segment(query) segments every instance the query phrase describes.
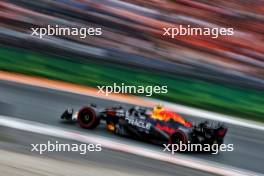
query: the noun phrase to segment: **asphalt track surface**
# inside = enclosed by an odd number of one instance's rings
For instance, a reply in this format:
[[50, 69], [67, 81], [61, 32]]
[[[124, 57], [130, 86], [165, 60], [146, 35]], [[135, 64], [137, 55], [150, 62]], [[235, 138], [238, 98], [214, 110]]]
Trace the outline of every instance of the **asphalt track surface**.
[[[80, 95], [41, 88], [4, 81], [0, 81], [0, 114], [8, 115], [23, 119], [40, 122], [46, 124], [62, 127], [68, 129], [77, 130], [104, 136], [110, 138], [119, 139], [122, 138], [108, 132], [102, 127], [92, 131], [79, 128], [77, 125], [67, 124], [60, 121], [59, 117], [64, 109], [67, 107], [72, 107], [77, 109], [86, 104], [94, 103], [98, 105], [98, 106], [107, 107], [120, 104], [117, 102]], [[260, 173], [264, 174], [264, 169], [263, 165], [264, 159], [264, 132], [257, 130], [231, 125], [227, 125], [229, 130], [225, 140], [226, 144], [230, 143], [234, 144], [234, 151], [230, 152], [222, 152], [218, 155], [204, 154], [177, 154], [180, 155], [187, 155], [232, 166]], [[161, 147], [133, 140], [123, 138], [121, 139], [128, 143], [140, 145], [143, 147], [161, 151]], [[125, 158], [134, 163], [140, 163], [144, 164], [146, 162], [142, 162], [142, 158], [133, 156], [133, 158], [127, 154], [114, 152], [115, 157], [120, 158]], [[160, 162], [151, 162], [147, 165], [154, 170], [150, 172], [155, 172], [155, 169], [160, 168]], [[196, 117], [189, 117], [183, 116], [189, 120], [198, 121], [203, 120]], [[116, 160], [111, 161], [116, 165], [124, 164], [124, 161]], [[105, 155], [101, 155], [102, 158], [106, 157], [114, 157], [112, 153], [106, 153]], [[182, 173], [186, 173], [183, 167], [175, 166]], [[171, 167], [167, 172], [173, 173], [175, 168]], [[124, 106], [132, 106], [127, 104], [122, 104]], [[131, 168], [135, 168], [139, 167], [139, 165]], [[194, 175], [200, 175], [199, 173]]]
[[[82, 155], [78, 152], [45, 152], [41, 155], [37, 152], [31, 152], [32, 148], [30, 144], [39, 144], [46, 143], [50, 140], [53, 145], [56, 141], [61, 144], [81, 144], [81, 143], [71, 140], [62, 139], [50, 136], [43, 135], [2, 127], [0, 130], [1, 134], [0, 139], [0, 155], [6, 152], [13, 152], [5, 154], [6, 158], [10, 157], [11, 159], [0, 158], [0, 175], [16, 175], [48, 176], [57, 176], [66, 175], [83, 176], [104, 175], [131, 176], [135, 175], [156, 176], [162, 175], [167, 176], [177, 175], [178, 176], [188, 176], [199, 175], [210, 176], [212, 174], [167, 163], [130, 154], [109, 150], [104, 148], [99, 152], [88, 152], [84, 155]], [[18, 171], [21, 174], [17, 174]], [[2, 174], [7, 173], [9, 174]]]

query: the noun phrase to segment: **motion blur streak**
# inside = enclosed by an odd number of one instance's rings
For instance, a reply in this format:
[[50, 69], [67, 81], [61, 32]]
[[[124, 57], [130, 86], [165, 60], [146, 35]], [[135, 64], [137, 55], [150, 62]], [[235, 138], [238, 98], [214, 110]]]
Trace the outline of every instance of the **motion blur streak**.
[[[220, 1], [202, 0], [72, 0], [0, 0], [0, 72], [0, 88], [0, 114], [25, 120], [29, 124], [19, 123], [9, 125], [18, 128], [33, 127], [31, 121], [53, 126], [66, 137], [65, 132], [72, 138], [80, 138], [83, 134], [68, 132], [57, 128], [71, 129], [86, 132], [84, 140], [96, 140], [97, 136], [113, 148], [145, 156], [129, 162], [134, 164], [128, 166], [130, 174], [134, 167], [138, 170], [146, 165], [152, 168], [146, 171], [151, 174], [162, 167], [158, 165], [162, 163], [164, 167], [160, 174], [171, 164], [162, 162], [154, 164], [157, 160], [146, 161], [145, 155], [174, 163], [178, 162], [193, 168], [198, 168], [227, 175], [240, 174], [232, 168], [239, 168], [257, 173], [245, 172], [241, 174], [264, 174], [263, 162], [264, 158], [264, 132], [263, 128], [264, 116], [264, 6], [264, 0], [225, 0]], [[162, 102], [194, 123], [205, 119], [227, 122], [228, 132], [224, 142], [234, 144], [234, 152], [222, 152], [218, 155], [182, 154], [170, 158], [155, 152], [162, 151], [159, 147], [122, 138], [122, 145], [117, 148], [111, 141], [120, 138], [107, 132], [100, 126], [95, 130], [89, 131], [61, 123], [58, 118], [65, 108], [72, 107], [77, 110], [81, 106], [93, 103], [103, 107], [109, 107], [115, 105], [121, 105], [128, 108], [134, 105], [152, 106], [158, 102]], [[150, 99], [143, 98], [138, 94], [102, 97], [96, 93], [96, 87], [113, 85], [113, 83], [137, 86], [167, 86], [168, 93], [162, 94], [153, 94]], [[65, 28], [101, 28], [102, 35], [90, 35], [83, 38], [72, 35], [46, 35], [41, 38], [32, 34], [32, 29], [46, 28], [50, 25]], [[189, 26], [197, 28], [219, 29], [232, 28], [234, 33], [229, 36], [219, 35], [216, 39], [206, 35], [172, 37], [163, 34], [165, 29], [185, 28]], [[128, 158], [136, 155], [114, 151], [106, 157], [117, 157], [110, 162], [117, 169], [121, 168], [119, 164], [127, 165]], [[188, 168], [190, 172], [186, 173], [186, 167], [181, 166], [180, 170], [172, 169], [166, 172], [169, 175], [200, 175], [198, 170]], [[100, 161], [106, 160], [105, 155], [93, 154]], [[26, 77], [19, 77], [15, 74], [23, 74], [38, 78], [34, 79]], [[71, 91], [65, 89], [66, 84], [73, 86]], [[198, 160], [207, 160], [205, 165], [200, 164]], [[47, 129], [41, 128], [42, 132], [49, 134]], [[27, 140], [24, 136], [20, 136], [21, 140]], [[38, 137], [29, 142], [35, 143]], [[29, 84], [20, 84], [26, 80]], [[2, 170], [9, 171], [7, 166]], [[152, 148], [155, 153], [149, 153]], [[207, 165], [211, 161], [215, 164]], [[136, 148], [135, 143], [140, 147]]]
[[[131, 104], [110, 100], [76, 94], [72, 94], [72, 93], [25, 85], [12, 82], [0, 81], [0, 92], [1, 100], [10, 111], [5, 112], [6, 115], [22, 119], [59, 127], [66, 129], [70, 129], [83, 132], [90, 135], [98, 135], [105, 139], [115, 140], [116, 139], [133, 146], [136, 144], [141, 148], [154, 150], [161, 152], [162, 148], [145, 143], [118, 137], [118, 136], [106, 132], [105, 128], [102, 125], [95, 130], [89, 130], [81, 129], [77, 126], [73, 125], [68, 125], [64, 123], [60, 123], [58, 118], [66, 107], [72, 107], [77, 109], [86, 104], [94, 103], [101, 107], [108, 107], [120, 104], [127, 108], [131, 107]], [[216, 156], [200, 154], [188, 155], [186, 157], [190, 156], [193, 157], [198, 158], [216, 163], [227, 165], [234, 167], [257, 172], [263, 174], [264, 172], [262, 165], [264, 155], [263, 150], [264, 132], [262, 131], [227, 124], [229, 130], [225, 140], [226, 144], [230, 143], [234, 144], [234, 152], [223, 152]], [[197, 116], [192, 117], [192, 116], [183, 115], [186, 119], [194, 122], [201, 121]], [[113, 164], [119, 164], [112, 161]]]
[[[30, 148], [28, 145], [33, 142], [41, 143], [41, 142], [50, 140], [52, 136], [43, 135], [35, 133], [23, 131], [1, 126], [0, 130], [1, 132], [1, 137], [3, 140], [0, 144], [1, 149], [0, 152], [1, 156], [0, 161], [0, 166], [1, 174], [6, 175], [14, 175], [18, 176], [18, 172], [22, 176], [28, 175], [29, 176], [58, 176], [65, 175], [78, 176], [111, 175], [130, 176], [134, 175], [145, 176], [170, 176], [174, 175], [181, 176], [191, 176], [196, 175], [211, 176], [215, 175], [205, 172], [171, 164], [157, 160], [142, 157], [122, 152], [114, 151], [106, 148], [98, 153], [90, 153], [86, 156], [73, 152], [57, 152], [47, 153], [43, 156], [30, 152]], [[73, 140], [69, 140], [60, 138], [52, 137], [53, 140], [59, 141], [62, 143], [66, 143], [70, 144], [78, 142]], [[15, 164], [16, 168], [13, 168]], [[22, 160], [26, 162], [21, 162]], [[12, 169], [8, 168], [12, 167]]]
[[[0, 1], [1, 24], [1, 32], [5, 34], [0, 37], [1, 43], [46, 52], [59, 53], [63, 55], [69, 55], [72, 51], [77, 55], [102, 58], [107, 58], [108, 62], [118, 62], [126, 65], [150, 68], [166, 72], [177, 73], [232, 84], [236, 84], [258, 88], [264, 88], [263, 73], [264, 66], [263, 61], [264, 55], [263, 30], [264, 26], [263, 19], [263, 1], [257, 0], [248, 2], [240, 0], [234, 1], [199, 1], [181, 0], [177, 1], [157, 0], [144, 1], [140, 0], [128, 0], [118, 1], [101, 0], [97, 1], [89, 0], [82, 1], [74, 0], [69, 1], [63, 0], [48, 1], [44, 0], [32, 1], [22, 0]], [[34, 37], [30, 37], [31, 27], [45, 27], [56, 24], [61, 26], [74, 27], [102, 27], [103, 36], [95, 36], [84, 39], [73, 36], [59, 36], [45, 37], [45, 40], [40, 40]], [[210, 36], [183, 36], [173, 40], [162, 37], [163, 27], [178, 27], [182, 25], [187, 25], [207, 27], [212, 28], [225, 26], [234, 28], [234, 35], [221, 37], [212, 40]]]
[[[141, 83], [154, 85], [158, 83], [164, 85], [168, 84], [168, 93], [163, 95], [152, 95], [156, 98], [215, 111], [226, 114], [262, 121], [264, 112], [263, 108], [264, 70], [263, 13], [264, 1], [258, 0], [249, 2], [242, 0], [212, 2], [208, 0], [199, 1], [183, 0], [176, 1], [164, 0], [151, 0], [147, 1], [137, 0], [118, 0], [114, 1], [104, 0], [56, 0], [52, 1], [42, 0], [33, 1], [23, 0], [1, 0], [0, 5], [0, 40], [1, 44], [0, 51], [1, 58], [0, 69], [8, 71], [41, 76], [95, 87], [108, 84], [124, 82], [131, 85]], [[214, 40], [209, 36], [180, 36], [172, 39], [163, 35], [163, 28], [177, 28], [182, 25], [184, 27], [188, 26], [206, 28], [234, 28], [234, 36], [220, 36]], [[102, 36], [90, 36], [83, 39], [76, 36], [45, 36], [41, 39], [36, 36], [31, 36], [31, 28], [45, 28], [49, 25], [71, 28], [102, 28]]]
[[129, 153], [138, 155], [171, 163], [204, 171], [209, 172], [215, 174], [227, 176], [242, 176], [259, 175], [256, 173], [252, 172], [219, 164], [218, 163], [208, 162], [196, 159], [180, 156], [173, 157], [169, 154], [166, 154], [148, 149], [144, 149], [140, 147], [129, 145], [119, 141], [110, 140], [106, 138], [99, 137], [99, 136], [72, 131], [67, 130], [52, 126], [42, 124], [35, 122], [4, 116], [0, 116], [0, 125], [26, 131], [47, 135], [69, 139], [75, 140], [81, 142], [102, 144], [103, 147], [115, 150]]
[[[264, 131], [264, 127], [263, 123], [247, 120], [237, 118], [239, 117], [234, 117], [215, 113], [203, 110], [168, 102], [147, 98], [142, 98], [134, 96], [123, 96], [120, 94], [118, 95], [112, 95], [109, 97], [102, 97], [105, 99], [113, 99], [125, 103], [136, 104], [138, 105], [152, 107], [152, 106], [162, 102], [167, 107], [177, 112], [188, 115], [201, 117], [202, 118], [224, 122], [245, 127]], [[74, 93], [82, 95], [91, 96], [99, 98], [103, 98], [97, 94], [97, 90], [89, 87], [86, 87], [68, 83], [41, 78], [37, 78], [20, 74], [17, 74], [0, 71], [0, 80], [12, 81], [12, 82], [41, 87], [62, 91]]]

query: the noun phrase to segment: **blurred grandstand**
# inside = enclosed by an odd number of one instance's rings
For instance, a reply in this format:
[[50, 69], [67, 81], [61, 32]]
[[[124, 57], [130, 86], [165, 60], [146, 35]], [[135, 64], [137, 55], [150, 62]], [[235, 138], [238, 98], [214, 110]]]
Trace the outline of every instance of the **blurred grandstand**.
[[[39, 0], [35, 1], [21, 0], [5, 0], [0, 2], [0, 33], [1, 44], [10, 45], [42, 52], [46, 52], [68, 56], [77, 56], [98, 61], [115, 63], [149, 69], [208, 80], [262, 89], [264, 88], [264, 20], [264, 4], [263, 0], [248, 1], [240, 0], [218, 1], [198, 0], [200, 1], [182, 0], [173, 1], [169, 0], [151, 0], [147, 1], [137, 0], [95, 0]], [[223, 36], [216, 39], [203, 36], [178, 37], [172, 40], [162, 37], [162, 28], [167, 26], [175, 27], [181, 24], [186, 25], [209, 27], [233, 27], [235, 32], [233, 36]], [[84, 39], [74, 36], [48, 36], [41, 40], [36, 37], [31, 36], [31, 27], [44, 27], [55, 24], [67, 27], [102, 27], [103, 35], [88, 37]]]

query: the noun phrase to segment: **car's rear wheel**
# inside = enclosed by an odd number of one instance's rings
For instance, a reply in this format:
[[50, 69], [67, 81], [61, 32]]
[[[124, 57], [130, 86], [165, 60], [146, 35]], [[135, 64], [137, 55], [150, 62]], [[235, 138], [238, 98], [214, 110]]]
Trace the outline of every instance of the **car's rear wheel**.
[[78, 114], [78, 117], [77, 117], [79, 125], [83, 128], [90, 129], [96, 128], [99, 124], [100, 123], [100, 119], [97, 115], [94, 109], [90, 107], [85, 107], [81, 109]]
[[176, 144], [181, 144], [179, 143], [185, 144], [187, 142], [186, 139], [185, 135], [181, 132], [178, 132], [174, 133], [171, 137], [171, 143]]

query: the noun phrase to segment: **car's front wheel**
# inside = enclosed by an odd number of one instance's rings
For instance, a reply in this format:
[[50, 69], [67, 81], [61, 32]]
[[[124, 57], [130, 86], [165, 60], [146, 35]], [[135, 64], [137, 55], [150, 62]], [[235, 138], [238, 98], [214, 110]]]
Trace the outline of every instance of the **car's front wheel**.
[[79, 111], [77, 119], [79, 124], [82, 128], [91, 129], [96, 128], [100, 123], [100, 119], [97, 114], [94, 108], [90, 107], [85, 107], [83, 108]]

